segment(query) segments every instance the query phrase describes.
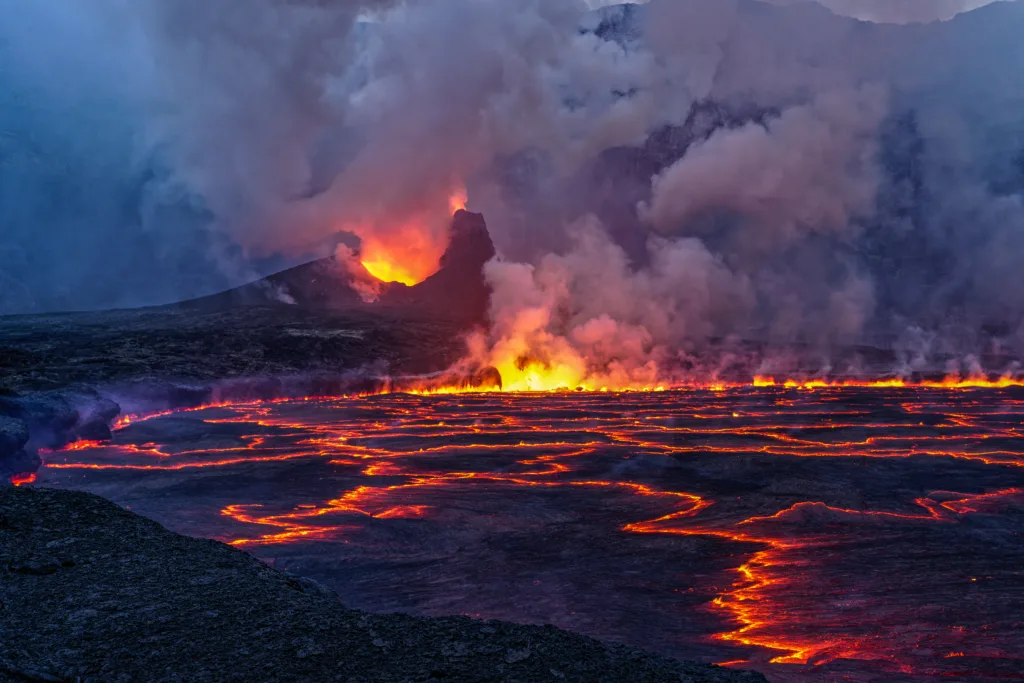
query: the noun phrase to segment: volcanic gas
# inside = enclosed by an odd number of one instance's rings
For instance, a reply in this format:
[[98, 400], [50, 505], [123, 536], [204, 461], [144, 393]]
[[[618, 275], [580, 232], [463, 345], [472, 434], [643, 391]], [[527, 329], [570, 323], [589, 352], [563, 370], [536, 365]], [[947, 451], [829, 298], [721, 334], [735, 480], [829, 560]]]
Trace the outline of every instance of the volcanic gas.
[[109, 443], [86, 442], [45, 455], [38, 483], [100, 492], [183, 533], [219, 538], [271, 562], [333, 585], [353, 607], [434, 615], [458, 613], [555, 625], [688, 658], [762, 670], [774, 681], [1009, 680], [1024, 667], [1021, 633], [1024, 496], [1024, 395], [1019, 387], [961, 380], [922, 386], [771, 382], [763, 377], [756, 386], [719, 386], [650, 392], [473, 393], [419, 396], [406, 393], [209, 406], [126, 420]]

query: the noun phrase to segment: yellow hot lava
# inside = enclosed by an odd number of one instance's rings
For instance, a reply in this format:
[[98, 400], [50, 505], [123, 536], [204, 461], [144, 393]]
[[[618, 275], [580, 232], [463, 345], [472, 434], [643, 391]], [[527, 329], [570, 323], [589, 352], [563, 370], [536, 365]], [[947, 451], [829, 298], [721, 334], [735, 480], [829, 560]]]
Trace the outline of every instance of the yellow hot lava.
[[966, 377], [951, 375], [939, 380], [925, 380], [914, 382], [898, 378], [874, 380], [802, 380], [790, 379], [778, 381], [771, 377], [758, 376], [754, 378], [753, 387], [779, 387], [808, 390], [828, 388], [920, 388], [957, 390], [958, 389], [998, 389], [1024, 386], [1024, 379], [1005, 376], [993, 380], [980, 374]]
[[560, 364], [550, 365], [534, 361], [518, 360], [508, 360], [498, 364], [497, 369], [502, 378], [503, 390], [514, 392], [573, 390], [575, 389], [592, 391], [604, 388], [586, 382], [578, 368], [573, 366]]
[[551, 357], [543, 358], [526, 352], [513, 343], [495, 347], [489, 357], [489, 362], [501, 375], [503, 392], [520, 392], [583, 391], [589, 392], [663, 391], [666, 387], [657, 380], [656, 373], [630, 373], [620, 368], [612, 367], [600, 372], [590, 371], [584, 358], [566, 348], [555, 346], [549, 347]]
[[[774, 388], [807, 391], [844, 389], [942, 389], [946, 390], [1001, 389], [1024, 386], [1024, 377], [1004, 376], [994, 378], [983, 375], [949, 375], [941, 379], [910, 380], [897, 377], [877, 378], [783, 378], [758, 375], [748, 382], [728, 381], [711, 378], [671, 378], [662, 374], [654, 364], [628, 366], [612, 362], [596, 370], [572, 346], [556, 336], [541, 333], [539, 340], [530, 335], [513, 335], [501, 339], [491, 347], [482, 336], [470, 336], [468, 357], [475, 360], [476, 366], [492, 366], [501, 377], [501, 392], [542, 392], [573, 391], [596, 392], [654, 392], [670, 390], [693, 390], [722, 391], [747, 388]], [[531, 345], [531, 338], [539, 342]]]
[[[418, 284], [437, 271], [439, 260], [447, 245], [439, 242], [434, 232], [426, 228], [421, 219], [415, 219], [383, 234], [362, 234], [361, 264], [372, 276], [383, 282], [396, 282], [411, 286]], [[448, 200], [451, 215], [466, 207], [467, 195], [465, 188], [459, 188], [452, 193]]]
[[436, 271], [440, 253], [430, 240], [423, 237], [423, 232], [413, 228], [399, 231], [398, 237], [389, 239], [385, 242], [374, 238], [364, 238], [362, 242], [361, 264], [372, 276], [383, 282], [396, 282], [411, 286], [420, 283]]
[[493, 392], [516, 393], [540, 393], [569, 391], [588, 392], [618, 392], [709, 391], [716, 392], [760, 388], [794, 389], [804, 391], [855, 389], [934, 389], [956, 391], [987, 389], [1024, 388], [1024, 378], [1007, 378], [989, 379], [980, 377], [966, 378], [952, 376], [939, 380], [908, 381], [903, 379], [821, 380], [804, 380], [790, 379], [778, 381], [767, 377], [757, 377], [751, 382], [737, 382], [688, 380], [676, 382], [643, 382], [611, 374], [588, 376], [581, 366], [575, 364], [548, 363], [521, 358], [496, 359], [494, 367], [501, 376], [501, 386], [476, 387], [455, 385], [415, 384], [392, 390], [423, 395], [487, 393]]

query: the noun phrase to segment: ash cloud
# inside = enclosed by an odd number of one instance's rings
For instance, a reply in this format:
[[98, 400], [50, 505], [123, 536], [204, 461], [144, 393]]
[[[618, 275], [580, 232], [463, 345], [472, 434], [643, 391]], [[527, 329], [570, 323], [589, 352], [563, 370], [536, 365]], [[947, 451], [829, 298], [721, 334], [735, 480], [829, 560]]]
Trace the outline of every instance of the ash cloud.
[[[14, 105], [0, 110], [6, 153], [0, 163], [5, 227], [0, 242], [0, 311], [152, 303], [200, 294], [312, 255], [332, 253], [343, 232], [387, 244], [418, 238], [422, 259], [436, 259], [445, 248], [452, 194], [466, 187], [471, 209], [485, 213], [500, 256], [485, 272], [494, 290], [490, 330], [470, 340], [474, 359], [511, 367], [564, 363], [576, 380], [643, 385], [686, 371], [708, 346], [744, 339], [779, 348], [803, 344], [829, 363], [830, 350], [862, 343], [898, 350], [913, 368], [937, 358], [1024, 351], [1024, 291], [1016, 285], [1016, 264], [1024, 254], [1024, 94], [1019, 69], [1024, 3], [1001, 2], [950, 18], [973, 3], [932, 4], [926, 17], [919, 3], [773, 3], [750, 0], [660, 0], [593, 11], [575, 0], [254, 1], [223, 6], [196, 0], [100, 0], [58, 12], [56, 2], [40, 2], [2, 26], [1, 75]], [[928, 24], [868, 24], [842, 14], [883, 22], [948, 21]], [[39, 35], [60, 35], [60, 49], [47, 48]]]

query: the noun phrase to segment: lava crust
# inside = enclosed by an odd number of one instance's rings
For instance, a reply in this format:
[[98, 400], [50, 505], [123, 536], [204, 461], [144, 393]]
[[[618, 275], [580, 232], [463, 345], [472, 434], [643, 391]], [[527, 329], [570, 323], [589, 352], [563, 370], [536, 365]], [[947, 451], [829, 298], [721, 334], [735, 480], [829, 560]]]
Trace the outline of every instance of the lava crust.
[[39, 482], [98, 492], [189, 535], [217, 538], [338, 590], [347, 604], [374, 611], [404, 611], [426, 616], [467, 615], [555, 625], [604, 640], [642, 646], [668, 656], [759, 669], [775, 681], [1012, 681], [1024, 667], [1023, 614], [1024, 446], [1019, 434], [1024, 398], [1021, 388], [962, 390], [939, 388], [790, 388], [775, 386], [663, 393], [415, 396], [399, 395], [229, 405], [177, 412], [127, 423], [110, 443], [87, 442], [45, 455]]

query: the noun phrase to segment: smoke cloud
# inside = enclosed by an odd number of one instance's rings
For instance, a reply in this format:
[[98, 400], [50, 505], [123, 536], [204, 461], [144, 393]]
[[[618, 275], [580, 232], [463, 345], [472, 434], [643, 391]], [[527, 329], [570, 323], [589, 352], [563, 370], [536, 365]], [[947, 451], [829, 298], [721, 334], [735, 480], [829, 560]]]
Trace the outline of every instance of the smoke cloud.
[[871, 214], [878, 185], [876, 134], [886, 108], [879, 93], [840, 92], [823, 94], [810, 104], [793, 107], [764, 124], [750, 123], [731, 129], [718, 129], [707, 140], [694, 144], [683, 157], [653, 178], [651, 204], [641, 206], [641, 212], [659, 233], [695, 233], [716, 229], [715, 213], [730, 212], [749, 229], [736, 240], [740, 246], [758, 245], [761, 249], [783, 248], [806, 233], [841, 234], [855, 229], [854, 218]]
[[[868, 21], [894, 23], [923, 23], [947, 20], [960, 13], [979, 8], [998, 0], [933, 0], [923, 3], [916, 0], [815, 0], [836, 13]], [[787, 5], [808, 0], [772, 0], [775, 4]]]
[[0, 310], [7, 312], [157, 303], [207, 293], [303, 259], [335, 253], [354, 264], [353, 235], [362, 243], [362, 258], [401, 267], [413, 281], [429, 275], [446, 246], [451, 207], [462, 197], [487, 218], [500, 257], [485, 270], [493, 292], [490, 328], [470, 338], [470, 357], [528, 385], [651, 386], [694, 372], [709, 348], [752, 342], [782, 349], [800, 344], [828, 362], [832, 350], [862, 344], [898, 350], [911, 369], [940, 357], [1024, 351], [1024, 290], [1015, 285], [1016, 265], [1024, 254], [1024, 74], [1007, 66], [1023, 59], [1024, 3], [1001, 2], [963, 14], [981, 2], [918, 3], [764, 2], [753, 0], [661, 0], [595, 10], [576, 0], [261, 0], [229, 6], [197, 0], [96, 0], [71, 7], [53, 0], [6, 0], [0, 35], [0, 76], [7, 102], [0, 110]]
[[[835, 13], [867, 21], [893, 23], [923, 23], [947, 20], [960, 13], [970, 11], [997, 1], [1013, 1], [1011, 0], [931, 0], [924, 2], [917, 0], [764, 0], [780, 6], [784, 6], [810, 2], [817, 2]], [[618, 0], [588, 0], [588, 5], [594, 9], [616, 4]], [[637, 0], [637, 4], [642, 4], [648, 0]]]

